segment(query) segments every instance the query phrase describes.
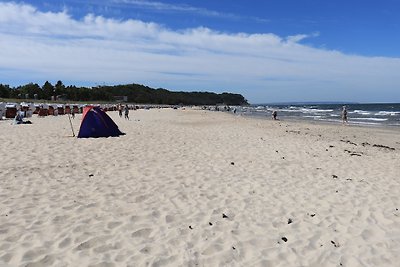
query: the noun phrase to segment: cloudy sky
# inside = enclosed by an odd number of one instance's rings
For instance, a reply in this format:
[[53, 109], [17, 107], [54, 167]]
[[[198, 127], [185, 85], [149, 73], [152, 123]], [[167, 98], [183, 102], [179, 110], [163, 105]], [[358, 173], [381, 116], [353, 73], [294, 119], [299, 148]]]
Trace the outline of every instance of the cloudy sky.
[[229, 0], [208, 1], [162, 0], [158, 1], [140, 0], [94, 0], [0, 1], [0, 83], [15, 86], [33, 82], [41, 85], [47, 80], [53, 83], [61, 79], [66, 85], [88, 86], [138, 83], [157, 88], [164, 88], [174, 91], [195, 91], [230, 92], [243, 94], [251, 103], [262, 103], [296, 101], [400, 102], [400, 0], [341, 0], [331, 1], [309, 0]]

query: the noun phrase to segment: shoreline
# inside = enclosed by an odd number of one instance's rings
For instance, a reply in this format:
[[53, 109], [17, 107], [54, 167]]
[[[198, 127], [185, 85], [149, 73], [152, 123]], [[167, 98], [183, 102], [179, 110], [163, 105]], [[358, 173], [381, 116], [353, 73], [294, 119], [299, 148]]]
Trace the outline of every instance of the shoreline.
[[311, 120], [301, 119], [281, 119], [275, 120], [277, 121], [272, 120], [270, 116], [260, 116], [244, 115], [240, 115], [230, 114], [230, 115], [244, 118], [253, 119], [257, 121], [269, 121], [272, 123], [290, 123], [297, 124], [300, 126], [308, 126], [306, 125], [315, 126], [319, 126], [326, 127], [324, 126], [335, 128], [341, 127], [348, 128], [356, 128], [375, 131], [381, 131], [385, 132], [386, 131], [395, 134], [399, 134], [400, 128], [396, 126], [369, 125], [354, 124], [350, 124], [344, 125], [341, 123], [328, 122]]
[[[400, 131], [400, 124], [399, 126], [393, 125], [375, 125], [369, 124], [355, 123], [351, 123], [351, 119], [348, 119], [350, 123], [343, 125], [340, 120], [339, 122], [334, 121], [314, 120], [308, 119], [304, 119], [288, 118], [280, 119], [279, 116], [277, 121], [283, 122], [298, 123], [302, 123], [314, 125], [326, 125], [350, 127], [368, 128], [375, 129], [388, 130], [396, 132]], [[261, 115], [243, 114], [244, 115], [238, 114], [240, 115], [232, 114], [233, 116], [237, 116], [242, 115], [240, 116], [245, 117], [268, 121], [268, 120], [272, 121], [271, 116], [265, 115], [266, 116]]]
[[[341, 114], [342, 106], [337, 104], [311, 104], [309, 105], [299, 105], [289, 106], [285, 105], [275, 106], [261, 106], [244, 108], [243, 110], [246, 115], [253, 116], [269, 116], [275, 109], [278, 113], [278, 117], [293, 120], [302, 120], [326, 123], [342, 123]], [[374, 127], [376, 126], [400, 128], [400, 103], [394, 104], [355, 104], [347, 106], [348, 112], [349, 123], [354, 125], [369, 126]]]

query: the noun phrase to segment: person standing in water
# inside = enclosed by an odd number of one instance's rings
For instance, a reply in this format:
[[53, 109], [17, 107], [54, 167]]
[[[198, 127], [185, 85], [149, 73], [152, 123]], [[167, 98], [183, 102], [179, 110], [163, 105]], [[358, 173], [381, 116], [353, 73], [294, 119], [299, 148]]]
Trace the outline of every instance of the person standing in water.
[[342, 113], [342, 124], [347, 124], [348, 122], [348, 115], [346, 106], [343, 106]]
[[277, 120], [277, 112], [275, 109], [272, 113], [272, 118], [273, 120]]

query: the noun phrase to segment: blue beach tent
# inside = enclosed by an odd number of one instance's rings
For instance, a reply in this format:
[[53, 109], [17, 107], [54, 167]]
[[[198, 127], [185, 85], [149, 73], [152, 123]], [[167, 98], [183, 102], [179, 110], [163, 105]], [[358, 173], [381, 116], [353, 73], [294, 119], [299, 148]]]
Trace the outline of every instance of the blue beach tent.
[[118, 127], [110, 117], [101, 109], [98, 107], [88, 106], [83, 109], [83, 116], [78, 136], [78, 138], [103, 137], [114, 137], [124, 135], [118, 128]]

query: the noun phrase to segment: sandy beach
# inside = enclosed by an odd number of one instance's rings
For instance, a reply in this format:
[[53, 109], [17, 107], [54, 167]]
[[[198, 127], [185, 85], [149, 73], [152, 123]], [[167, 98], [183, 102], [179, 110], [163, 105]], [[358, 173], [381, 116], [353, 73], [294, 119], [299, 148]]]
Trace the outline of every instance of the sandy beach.
[[[0, 121], [1, 164], [0, 173], [0, 266], [399, 266], [400, 255], [400, 130], [334, 125], [327, 125], [248, 118], [225, 113], [196, 110], [151, 109], [131, 111], [129, 121], [119, 118], [117, 111], [108, 113], [126, 135], [112, 138], [73, 139], [67, 116], [31, 118], [33, 125], [11, 125], [11, 121]], [[76, 133], [79, 129], [81, 114], [72, 121]]]

